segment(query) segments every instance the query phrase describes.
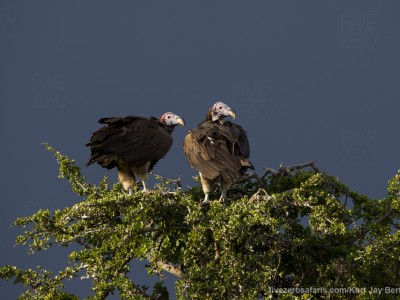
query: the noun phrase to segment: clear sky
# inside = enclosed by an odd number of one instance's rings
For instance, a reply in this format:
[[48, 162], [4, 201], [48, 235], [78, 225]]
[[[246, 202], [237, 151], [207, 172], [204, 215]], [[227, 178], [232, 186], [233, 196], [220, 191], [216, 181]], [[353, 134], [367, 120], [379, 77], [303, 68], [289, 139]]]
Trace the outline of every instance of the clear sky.
[[[113, 183], [117, 180], [116, 170], [108, 171], [97, 165], [84, 167], [91, 151], [85, 146], [93, 131], [99, 129], [98, 118], [127, 115], [159, 116], [168, 110], [185, 118], [187, 126], [175, 129], [173, 147], [164, 160], [157, 164], [154, 173], [171, 178], [183, 177], [185, 186], [195, 184], [191, 177], [197, 173], [188, 166], [182, 150], [183, 136], [204, 118], [208, 108], [217, 100], [227, 103], [238, 112], [235, 122], [244, 127], [248, 134], [251, 146], [251, 160], [261, 174], [264, 167], [277, 168], [281, 162], [293, 164], [316, 160], [319, 168], [338, 177], [356, 191], [378, 198], [384, 197], [388, 179], [400, 169], [398, 116], [400, 95], [400, 1], [343, 1], [93, 1], [31, 1], [1, 0], [0, 5], [0, 131], [2, 143], [0, 147], [2, 199], [0, 203], [0, 265], [11, 264], [26, 268], [40, 264], [55, 270], [66, 263], [65, 249], [53, 249], [37, 255], [28, 255], [25, 247], [13, 247], [16, 236], [21, 230], [9, 226], [16, 217], [32, 214], [40, 208], [58, 209], [78, 202], [66, 183], [57, 179], [57, 167], [54, 157], [40, 146], [45, 141], [76, 161], [89, 181], [95, 183], [107, 173]], [[14, 299], [21, 291], [21, 287], [0, 281], [0, 291], [4, 299]], [[72, 285], [72, 291], [83, 297], [85, 284]], [[141, 285], [149, 281], [141, 273], [136, 275]], [[174, 278], [168, 277], [170, 286]]]

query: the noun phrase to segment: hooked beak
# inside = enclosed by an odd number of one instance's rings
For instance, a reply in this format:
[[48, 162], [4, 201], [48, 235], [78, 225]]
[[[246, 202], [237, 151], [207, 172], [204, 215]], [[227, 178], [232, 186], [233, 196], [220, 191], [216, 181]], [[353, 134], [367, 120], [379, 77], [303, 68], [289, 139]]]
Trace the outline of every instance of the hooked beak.
[[186, 125], [185, 124], [185, 122], [183, 118], [179, 117], [177, 117], [176, 120], [177, 124], [181, 125], [182, 126]]
[[228, 115], [232, 116], [233, 119], [235, 119], [236, 115], [236, 113], [234, 109], [229, 108], [228, 111]]

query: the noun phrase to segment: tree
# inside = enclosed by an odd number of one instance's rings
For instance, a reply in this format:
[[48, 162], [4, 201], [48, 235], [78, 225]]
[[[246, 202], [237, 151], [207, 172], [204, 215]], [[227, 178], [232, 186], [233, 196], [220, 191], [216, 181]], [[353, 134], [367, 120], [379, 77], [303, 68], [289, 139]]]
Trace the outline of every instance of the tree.
[[280, 299], [376, 299], [375, 289], [384, 288], [382, 299], [391, 299], [400, 293], [400, 241], [399, 223], [400, 207], [400, 172], [389, 181], [388, 192], [384, 199], [376, 200], [352, 191], [337, 179], [318, 170], [313, 163], [281, 168], [277, 171], [268, 168], [262, 178], [251, 176], [234, 186], [228, 194], [229, 202], [211, 201], [209, 206], [201, 206], [202, 193], [199, 185], [184, 191], [178, 187], [179, 181], [159, 178], [158, 189], [149, 193], [136, 192], [129, 196], [118, 182], [110, 188], [106, 177], [97, 185], [88, 184], [72, 160], [47, 145], [47, 149], [53, 151], [59, 164], [59, 176], [69, 181], [74, 192], [82, 197], [82, 201], [70, 207], [52, 212], [47, 209], [41, 210], [31, 216], [17, 219], [14, 224], [27, 229], [17, 240], [17, 244], [27, 245], [30, 253], [47, 250], [54, 244], [65, 246], [78, 245], [80, 249], [69, 254], [69, 265], [57, 275], [40, 267], [36, 270], [22, 270], [14, 266], [5, 266], [0, 269], [0, 278], [7, 280], [14, 278], [28, 288], [20, 299], [78, 299], [64, 288], [64, 280], [92, 279], [92, 299], [104, 299], [115, 290], [124, 299], [168, 299], [168, 292], [161, 282], [156, 284], [152, 295], [148, 295], [148, 290], [129, 279], [130, 263], [133, 259], [148, 260], [148, 273], [162, 277], [162, 270], [177, 275], [177, 297], [181, 299], [269, 299], [279, 295]]

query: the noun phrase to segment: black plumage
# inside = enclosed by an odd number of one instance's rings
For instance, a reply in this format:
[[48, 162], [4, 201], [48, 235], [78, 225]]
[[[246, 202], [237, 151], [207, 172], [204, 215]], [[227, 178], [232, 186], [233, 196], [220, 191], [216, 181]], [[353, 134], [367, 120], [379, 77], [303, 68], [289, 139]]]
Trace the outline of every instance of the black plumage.
[[93, 133], [89, 143], [85, 146], [89, 146], [91, 150], [91, 156], [87, 164], [88, 166], [96, 162], [105, 168], [110, 169], [117, 167], [119, 179], [121, 180], [126, 190], [131, 193], [135, 184], [135, 173], [143, 182], [143, 188], [146, 190], [145, 180], [148, 180], [148, 175], [158, 161], [166, 155], [172, 146], [173, 140], [171, 134], [177, 124], [184, 125], [184, 121], [181, 117], [169, 112], [163, 115], [160, 119], [135, 116], [104, 118], [100, 119], [99, 123], [107, 125]]
[[184, 140], [184, 152], [190, 165], [198, 170], [200, 175], [203, 190], [205, 194], [204, 202], [209, 202], [209, 194], [214, 183], [219, 182], [222, 188], [221, 201], [226, 197], [226, 191], [245, 173], [248, 168], [255, 169], [249, 160], [250, 154], [250, 148], [246, 132], [242, 127], [224, 119], [225, 117], [230, 115], [234, 118], [236, 115], [233, 109], [221, 102], [217, 102], [210, 108], [206, 119], [195, 128], [189, 131]]

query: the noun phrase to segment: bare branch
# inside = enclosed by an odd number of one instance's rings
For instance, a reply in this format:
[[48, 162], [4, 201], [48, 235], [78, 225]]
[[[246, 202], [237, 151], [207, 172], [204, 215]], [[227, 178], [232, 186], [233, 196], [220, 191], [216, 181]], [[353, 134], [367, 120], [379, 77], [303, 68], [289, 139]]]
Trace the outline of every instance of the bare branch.
[[163, 261], [157, 261], [156, 264], [158, 266], [162, 269], [180, 278], [181, 278], [184, 276], [184, 272], [179, 268], [170, 264], [167, 263]]
[[177, 190], [182, 189], [182, 182], [181, 184], [182, 179], [180, 175], [179, 178], [175, 179], [176, 180], [169, 179], [172, 184], [173, 182], [176, 186], [176, 188]]
[[255, 172], [251, 172], [253, 173], [247, 173], [238, 180], [235, 182], [238, 183], [245, 182], [253, 178], [257, 179], [258, 181], [258, 182], [262, 183], [261, 181], [261, 177]]
[[278, 171], [275, 170], [271, 168], [264, 168], [265, 172], [263, 176], [260, 178], [264, 178], [269, 174], [270, 174], [275, 177], [276, 176], [280, 176], [289, 175], [289, 174], [294, 172], [308, 167], [312, 168], [314, 172], [318, 173], [320, 172], [316, 166], [315, 168], [315, 165], [316, 161], [313, 161], [305, 163], [289, 166], [284, 166], [282, 162], [279, 167]]
[[271, 199], [271, 196], [269, 195], [268, 194], [264, 188], [260, 188], [256, 193], [252, 195], [253, 196], [249, 199], [249, 203], [253, 203], [261, 200], [266, 201]]
[[382, 222], [387, 218], [390, 216], [393, 211], [393, 210], [391, 207], [386, 213], [373, 223], [375, 224], [373, 225], [376, 225]]
[[85, 248], [87, 249], [91, 249], [91, 246], [90, 246], [86, 243], [84, 241], [83, 242], [81, 238], [77, 238], [79, 239], [76, 239], [76, 242], [81, 245]]
[[[382, 222], [386, 219], [392, 214], [393, 210], [391, 207], [386, 213], [373, 223], [373, 225], [376, 225]], [[366, 227], [362, 228], [359, 235], [355, 236], [353, 240], [355, 241], [361, 238], [362, 235], [364, 237], [372, 230], [371, 227], [365, 228]]]

